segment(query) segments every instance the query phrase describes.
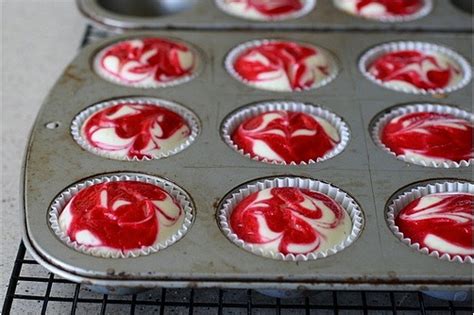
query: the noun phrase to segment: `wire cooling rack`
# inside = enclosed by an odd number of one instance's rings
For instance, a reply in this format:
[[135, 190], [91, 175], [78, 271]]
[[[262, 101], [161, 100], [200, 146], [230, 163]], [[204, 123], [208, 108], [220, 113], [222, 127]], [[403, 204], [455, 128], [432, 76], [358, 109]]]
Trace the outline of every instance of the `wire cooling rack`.
[[[253, 290], [240, 289], [159, 289], [143, 293], [124, 296], [98, 294], [90, 290], [86, 286], [58, 278], [33, 260], [26, 252], [25, 246], [21, 242], [10, 279], [2, 312], [3, 315], [24, 313], [29, 314], [226, 314], [441, 314], [474, 315], [474, 308], [471, 302], [449, 302], [428, 297], [419, 292], [353, 291], [316, 291], [306, 297], [286, 299], [272, 298]], [[81, 46], [83, 46], [98, 39], [108, 36], [106, 32], [87, 26]]]
[[237, 289], [158, 289], [143, 293], [123, 296], [98, 294], [93, 292], [83, 285], [59, 278], [48, 272], [28, 255], [23, 244], [20, 244], [2, 311], [3, 315], [23, 313], [27, 310], [33, 314], [176, 314], [467, 314], [473, 314], [472, 302], [449, 302], [428, 297], [419, 292], [331, 291], [318, 291], [305, 297], [299, 298], [282, 299], [265, 296], [254, 290]]

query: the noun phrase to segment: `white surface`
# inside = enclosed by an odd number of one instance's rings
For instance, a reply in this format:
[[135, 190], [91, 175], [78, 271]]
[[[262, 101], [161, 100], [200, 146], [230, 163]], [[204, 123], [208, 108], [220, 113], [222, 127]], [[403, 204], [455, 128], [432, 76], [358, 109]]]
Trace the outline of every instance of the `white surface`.
[[[62, 71], [77, 52], [85, 27], [85, 20], [81, 17], [72, 0], [0, 0], [2, 10], [1, 33], [3, 47], [0, 50], [0, 70], [2, 74], [0, 85], [2, 121], [1, 125], [2, 139], [0, 145], [2, 160], [2, 194], [0, 246], [2, 281], [0, 296], [2, 306], [5, 293], [21, 236], [19, 217], [19, 192], [21, 163], [28, 134], [44, 98]], [[35, 292], [33, 287], [30, 294]]]

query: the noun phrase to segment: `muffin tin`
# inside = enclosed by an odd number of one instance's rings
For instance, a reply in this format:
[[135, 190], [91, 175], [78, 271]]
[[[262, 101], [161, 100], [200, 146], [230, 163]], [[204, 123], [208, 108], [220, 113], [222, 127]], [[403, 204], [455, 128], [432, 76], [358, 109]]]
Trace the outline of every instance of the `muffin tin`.
[[112, 30], [120, 31], [124, 29], [142, 30], [160, 28], [185, 28], [205, 30], [210, 28], [227, 29], [246, 29], [250, 28], [324, 30], [328, 29], [337, 30], [349, 29], [356, 30], [420, 30], [443, 31], [459, 31], [472, 32], [472, 16], [458, 8], [449, 0], [433, 0], [433, 9], [427, 16], [411, 21], [399, 23], [380, 22], [350, 15], [335, 7], [332, 0], [316, 0], [316, 7], [305, 15], [299, 18], [281, 21], [269, 22], [262, 22], [247, 20], [229, 15], [219, 9], [214, 0], [169, 0], [165, 1], [149, 0], [136, 1], [132, 0], [77, 0], [78, 9], [91, 21], [99, 26]]
[[[363, 77], [357, 68], [358, 56], [370, 48], [383, 42], [403, 40], [410, 36], [410, 40], [432, 42], [450, 47], [465, 56], [470, 56], [472, 36], [468, 34], [418, 34], [394, 33], [372, 34], [352, 32], [282, 32], [277, 37], [311, 43], [327, 48], [341, 61], [341, 71], [334, 81], [317, 89], [293, 93], [278, 93], [254, 89], [236, 80], [225, 71], [224, 62], [226, 54], [238, 44], [255, 39], [274, 38], [276, 33], [257, 31], [252, 32], [156, 31], [131, 33], [97, 42], [84, 48], [65, 70], [44, 102], [32, 131], [24, 162], [23, 207], [24, 241], [35, 258], [48, 269], [70, 280], [105, 287], [109, 292], [157, 287], [232, 287], [294, 289], [456, 289], [472, 287], [472, 265], [439, 260], [411, 249], [394, 236], [386, 221], [386, 203], [396, 191], [417, 181], [448, 178], [471, 181], [472, 167], [437, 169], [404, 163], [381, 149], [372, 141], [369, 128], [372, 119], [392, 106], [403, 103], [448, 103], [470, 111], [472, 96], [472, 81], [467, 87], [443, 96], [412, 95], [381, 88]], [[180, 240], [165, 250], [136, 258], [106, 259], [83, 254], [67, 246], [53, 234], [48, 221], [48, 210], [56, 196], [67, 187], [91, 177], [117, 172], [139, 173], [162, 177], [178, 185], [188, 192], [196, 207], [195, 220], [188, 233]], [[216, 217], [217, 209], [226, 194], [244, 183], [266, 177], [288, 175], [306, 177], [330, 183], [346, 192], [360, 205], [364, 218], [361, 234], [355, 242], [337, 254], [313, 261], [299, 262], [278, 261], [258, 256], [243, 250], [232, 244], [220, 230]], [[220, 127], [227, 114], [245, 105], [266, 100], [288, 100], [314, 104], [328, 109], [343, 119], [350, 128], [350, 142], [341, 153], [325, 161], [306, 165], [272, 165], [248, 159], [229, 147], [222, 138]], [[201, 132], [194, 143], [180, 153], [163, 159], [146, 161], [120, 161], [97, 156], [81, 148], [72, 137], [70, 127], [75, 116], [89, 106], [111, 99], [132, 96], [148, 96], [172, 101], [183, 105], [196, 113], [201, 123]], [[178, 38], [193, 44], [203, 52], [204, 68], [198, 77], [182, 85], [158, 89], [140, 89], [120, 86], [102, 79], [92, 71], [92, 58], [104, 45], [132, 36], [161, 36]]]

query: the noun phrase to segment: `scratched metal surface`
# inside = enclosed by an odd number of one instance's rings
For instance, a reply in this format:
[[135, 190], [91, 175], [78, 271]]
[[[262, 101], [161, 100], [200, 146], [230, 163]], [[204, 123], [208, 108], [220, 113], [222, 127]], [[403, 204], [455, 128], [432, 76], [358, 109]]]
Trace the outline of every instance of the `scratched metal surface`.
[[[413, 289], [470, 287], [472, 283], [472, 265], [441, 261], [415, 251], [400, 242], [387, 227], [384, 213], [385, 204], [392, 194], [403, 186], [422, 180], [445, 177], [471, 180], [472, 168], [452, 169], [433, 169], [404, 163], [385, 153], [371, 141], [368, 126], [375, 115], [393, 105], [410, 102], [438, 102], [452, 104], [471, 111], [472, 84], [441, 99], [430, 96], [409, 95], [381, 88], [366, 80], [357, 69], [357, 57], [371, 46], [386, 41], [407, 39], [428, 41], [451, 47], [470, 59], [472, 35], [388, 33], [383, 34], [351, 33], [283, 33], [279, 37], [318, 44], [331, 50], [340, 59], [341, 73], [333, 82], [322, 88], [298, 93], [279, 93], [257, 90], [242, 84], [228, 75], [223, 67], [223, 60], [227, 52], [237, 44], [252, 39], [273, 37], [275, 33], [255, 32], [194, 32], [166, 31], [152, 34], [179, 38], [192, 43], [202, 50], [206, 64], [201, 76], [183, 85], [163, 89], [147, 90], [123, 87], [104, 81], [91, 71], [91, 58], [98, 49], [122, 36], [97, 42], [84, 48], [66, 69], [45, 101], [32, 131], [25, 163], [24, 198], [25, 239], [34, 255], [48, 268], [68, 279], [110, 287], [199, 286], [266, 288], [328, 288]], [[139, 172], [168, 178], [188, 191], [196, 203], [197, 217], [189, 233], [174, 245], [158, 253], [131, 259], [102, 259], [79, 253], [63, 244], [50, 230], [47, 219], [49, 205], [57, 194], [73, 183], [94, 175], [121, 171]], [[216, 205], [226, 193], [246, 181], [273, 175], [302, 175], [329, 182], [351, 194], [361, 206], [365, 217], [365, 226], [359, 239], [344, 251], [324, 259], [300, 263], [277, 261], [254, 255], [235, 246], [221, 233], [215, 219]], [[296, 100], [320, 105], [333, 111], [347, 122], [351, 131], [351, 142], [341, 154], [327, 161], [305, 166], [283, 166], [263, 164], [243, 157], [225, 145], [219, 133], [219, 125], [228, 113], [245, 104], [270, 99]], [[70, 123], [76, 114], [92, 104], [108, 99], [134, 95], [154, 96], [178, 102], [193, 110], [201, 120], [202, 130], [196, 142], [184, 151], [165, 159], [141, 162], [127, 162], [104, 159], [81, 149], [74, 141], [69, 131]], [[44, 126], [51, 121], [60, 122], [59, 128], [52, 130]]]
[[256, 22], [234, 17], [226, 14], [215, 5], [214, 0], [180, 0], [178, 1], [195, 2], [189, 9], [175, 14], [152, 17], [134, 16], [118, 14], [104, 8], [98, 0], [76, 0], [80, 11], [91, 21], [99, 26], [120, 31], [124, 29], [137, 29], [180, 28], [203, 29], [207, 28], [218, 29], [242, 29], [255, 28], [260, 29], [264, 28], [277, 29], [307, 29], [320, 30], [324, 29], [339, 30], [350, 29], [369, 30], [373, 29], [384, 30], [420, 30], [443, 31], [472, 31], [473, 16], [461, 10], [447, 0], [433, 0], [433, 10], [429, 15], [417, 20], [400, 23], [383, 23], [353, 16], [341, 11], [334, 6], [331, 0], [318, 0], [314, 9], [308, 14], [300, 18], [286, 21], [270, 22]]

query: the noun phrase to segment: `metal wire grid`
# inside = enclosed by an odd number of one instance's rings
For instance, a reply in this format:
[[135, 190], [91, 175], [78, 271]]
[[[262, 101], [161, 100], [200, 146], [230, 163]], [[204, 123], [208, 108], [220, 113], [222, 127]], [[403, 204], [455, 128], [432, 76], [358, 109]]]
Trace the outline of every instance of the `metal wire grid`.
[[[103, 295], [93, 292], [86, 287], [57, 277], [53, 274], [48, 272], [26, 254], [25, 246], [21, 243], [16, 258], [3, 307], [2, 314], [19, 313], [27, 309], [28, 313], [55, 314], [145, 314], [153, 313], [164, 314], [331, 314], [474, 314], [473, 302], [448, 302], [428, 297], [419, 292], [323, 291], [301, 298], [283, 299], [268, 297], [253, 290], [241, 289], [230, 290], [216, 289], [158, 289], [145, 293], [122, 296]], [[88, 26], [81, 44], [83, 46], [98, 39], [109, 36], [107, 32]]]
[[26, 308], [33, 313], [50, 314], [147, 314], [151, 313], [160, 314], [467, 314], [473, 314], [472, 302], [451, 302], [434, 299], [426, 296], [419, 292], [383, 292], [361, 291], [320, 291], [301, 298], [282, 299], [265, 296], [254, 290], [239, 289], [161, 289], [126, 296], [104, 295], [92, 292], [85, 286], [62, 279], [47, 271], [28, 256], [23, 244], [21, 244], [15, 262], [4, 304], [2, 314], [15, 314]]

